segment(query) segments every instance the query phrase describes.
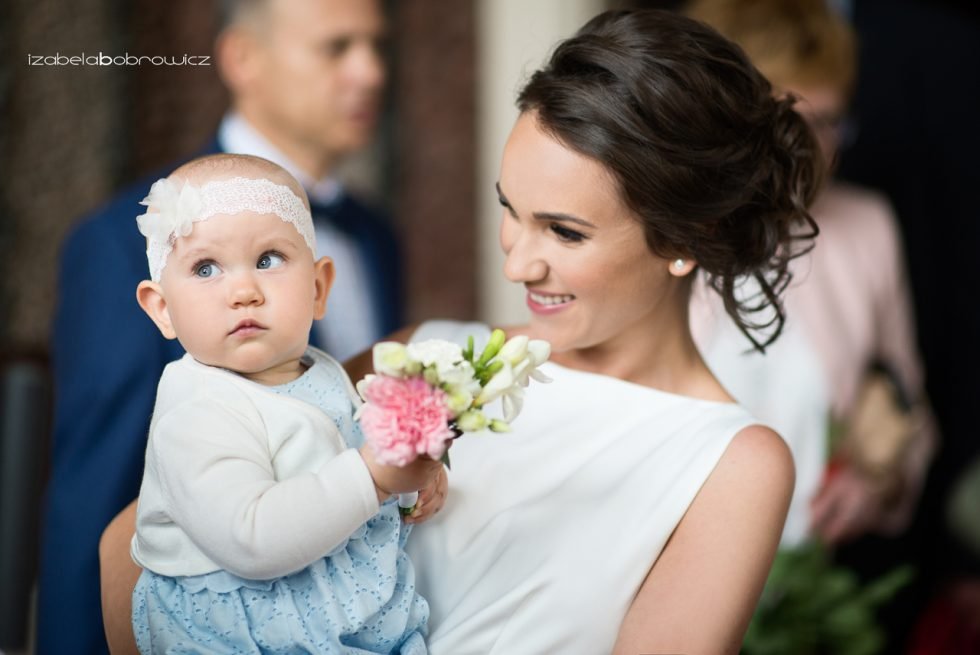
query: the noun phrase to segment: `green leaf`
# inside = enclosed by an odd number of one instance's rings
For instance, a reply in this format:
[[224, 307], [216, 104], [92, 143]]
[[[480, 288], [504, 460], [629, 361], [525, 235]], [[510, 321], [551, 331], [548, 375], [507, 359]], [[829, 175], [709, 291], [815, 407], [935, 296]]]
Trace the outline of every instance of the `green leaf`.
[[906, 564], [893, 570], [869, 584], [862, 594], [863, 600], [873, 606], [877, 606], [894, 597], [899, 590], [911, 583], [915, 576], [915, 569], [910, 565]]
[[824, 546], [814, 541], [791, 549], [783, 549], [778, 552], [762, 595], [745, 636], [741, 652], [747, 655], [774, 655], [783, 653], [805, 655], [832, 653], [836, 655], [872, 655], [880, 652], [884, 644], [884, 633], [877, 624], [875, 613], [877, 606], [891, 598], [913, 576], [910, 567], [901, 567], [863, 586], [851, 570], [833, 564]]

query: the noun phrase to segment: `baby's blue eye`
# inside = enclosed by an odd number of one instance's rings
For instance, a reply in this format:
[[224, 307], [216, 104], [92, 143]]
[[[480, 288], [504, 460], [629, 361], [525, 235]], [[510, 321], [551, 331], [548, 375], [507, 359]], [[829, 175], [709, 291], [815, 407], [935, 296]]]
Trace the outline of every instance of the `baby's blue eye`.
[[272, 252], [261, 255], [257, 263], [257, 269], [270, 269], [279, 267], [285, 262], [284, 257], [278, 253]]
[[194, 268], [194, 275], [201, 278], [210, 278], [214, 277], [220, 273], [220, 269], [217, 264], [211, 261], [197, 263]]

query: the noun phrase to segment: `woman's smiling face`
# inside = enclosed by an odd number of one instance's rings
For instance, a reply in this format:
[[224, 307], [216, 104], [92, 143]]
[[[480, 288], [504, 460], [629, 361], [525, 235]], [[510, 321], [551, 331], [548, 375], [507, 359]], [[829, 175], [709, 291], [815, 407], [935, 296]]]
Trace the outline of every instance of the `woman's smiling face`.
[[641, 224], [622, 201], [615, 181], [603, 165], [572, 150], [541, 129], [534, 112], [521, 114], [505, 146], [498, 189], [504, 210], [499, 238], [506, 257], [504, 272], [510, 281], [525, 284], [533, 334], [550, 341], [556, 351], [590, 348], [649, 334], [655, 329], [658, 312], [679, 309], [664, 303], [679, 280], [669, 273], [667, 261], [650, 253]]

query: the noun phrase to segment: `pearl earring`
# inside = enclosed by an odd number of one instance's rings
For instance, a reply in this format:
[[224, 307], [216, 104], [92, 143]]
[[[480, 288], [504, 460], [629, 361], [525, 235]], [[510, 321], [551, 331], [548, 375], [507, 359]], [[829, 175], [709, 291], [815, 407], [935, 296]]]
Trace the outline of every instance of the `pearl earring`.
[[674, 268], [679, 271], [683, 269], [685, 267], [686, 263], [684, 259], [676, 259], [673, 263]]

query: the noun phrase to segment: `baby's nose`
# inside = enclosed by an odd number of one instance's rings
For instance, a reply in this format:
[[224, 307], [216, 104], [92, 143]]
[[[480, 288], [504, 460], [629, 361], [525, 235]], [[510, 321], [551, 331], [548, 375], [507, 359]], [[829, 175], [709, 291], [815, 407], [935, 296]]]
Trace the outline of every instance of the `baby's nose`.
[[236, 275], [232, 283], [231, 296], [231, 304], [234, 306], [240, 306], [261, 304], [264, 299], [260, 287], [252, 275], [248, 274]]

